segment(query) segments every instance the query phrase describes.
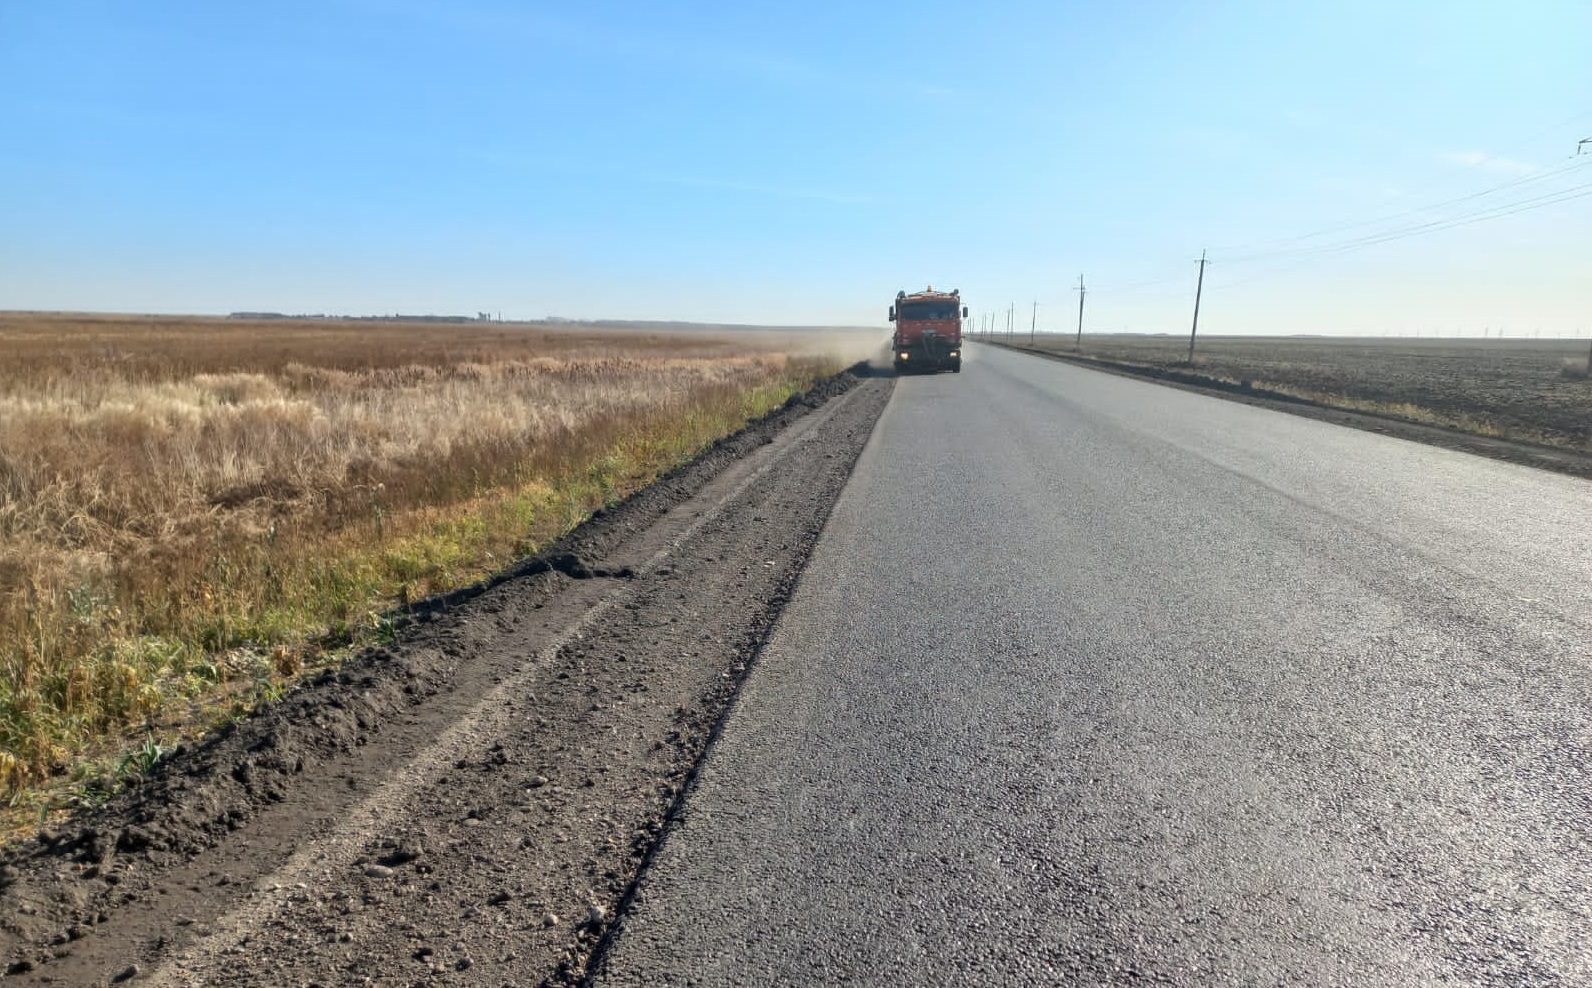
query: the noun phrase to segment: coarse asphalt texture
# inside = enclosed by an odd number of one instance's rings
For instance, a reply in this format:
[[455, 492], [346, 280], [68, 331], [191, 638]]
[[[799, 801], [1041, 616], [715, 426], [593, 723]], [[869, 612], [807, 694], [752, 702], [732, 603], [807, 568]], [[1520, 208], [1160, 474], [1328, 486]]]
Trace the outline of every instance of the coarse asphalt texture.
[[961, 374], [901, 379], [810, 561], [597, 964], [598, 985], [1000, 984], [1333, 985], [1592, 985], [1592, 484], [1565, 477], [974, 345]]

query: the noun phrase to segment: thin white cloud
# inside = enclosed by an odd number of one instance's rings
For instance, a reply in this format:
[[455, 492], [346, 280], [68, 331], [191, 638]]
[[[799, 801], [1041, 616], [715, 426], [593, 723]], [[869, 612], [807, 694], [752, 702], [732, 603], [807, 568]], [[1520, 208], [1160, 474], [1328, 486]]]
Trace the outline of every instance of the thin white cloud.
[[1527, 163], [1477, 150], [1446, 152], [1441, 156], [1445, 161], [1465, 167], [1495, 173], [1513, 175], [1529, 175], [1540, 171], [1538, 167]]

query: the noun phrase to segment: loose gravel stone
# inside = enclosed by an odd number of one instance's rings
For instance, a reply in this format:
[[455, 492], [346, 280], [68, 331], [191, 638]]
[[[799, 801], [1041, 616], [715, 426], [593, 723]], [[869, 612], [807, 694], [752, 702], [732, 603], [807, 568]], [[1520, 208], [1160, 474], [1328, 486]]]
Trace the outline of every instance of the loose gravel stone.
[[[77, 877], [90, 862], [67, 837], [6, 854], [0, 893], [0, 964], [47, 956], [49, 938], [80, 923], [88, 933], [48, 966], [56, 984], [100, 984], [135, 951], [153, 981], [233, 988], [266, 984], [349, 983], [409, 984], [432, 976], [472, 983], [574, 985], [584, 978], [593, 903], [608, 917], [628, 889], [671, 807], [661, 788], [677, 789], [693, 768], [759, 643], [787, 597], [894, 382], [879, 378], [803, 426], [812, 399], [794, 403], [567, 536], [564, 545], [588, 567], [586, 578], [537, 568], [537, 561], [443, 601], [423, 602], [422, 622], [399, 623], [392, 641], [306, 680], [286, 697], [173, 760], [164, 772], [94, 812], [97, 833], [127, 836], [93, 883]], [[442, 958], [417, 940], [438, 929], [458, 932]], [[667, 555], [671, 576], [648, 573], [649, 561]], [[742, 561], [779, 561], [739, 575]], [[504, 891], [514, 897], [473, 912]], [[858, 381], [825, 386], [838, 395]], [[173, 924], [178, 907], [193, 925]]]

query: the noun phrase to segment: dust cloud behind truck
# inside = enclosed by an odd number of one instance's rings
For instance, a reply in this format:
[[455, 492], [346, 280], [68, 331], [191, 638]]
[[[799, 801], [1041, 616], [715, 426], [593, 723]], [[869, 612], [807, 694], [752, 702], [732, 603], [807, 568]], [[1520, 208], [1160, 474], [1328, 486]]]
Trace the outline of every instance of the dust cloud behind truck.
[[930, 285], [924, 292], [909, 293], [898, 291], [894, 305], [889, 308], [889, 318], [896, 326], [892, 339], [893, 361], [896, 372], [949, 370], [958, 373], [961, 367], [962, 335], [962, 320], [967, 316], [967, 308], [962, 304], [959, 291], [937, 292]]

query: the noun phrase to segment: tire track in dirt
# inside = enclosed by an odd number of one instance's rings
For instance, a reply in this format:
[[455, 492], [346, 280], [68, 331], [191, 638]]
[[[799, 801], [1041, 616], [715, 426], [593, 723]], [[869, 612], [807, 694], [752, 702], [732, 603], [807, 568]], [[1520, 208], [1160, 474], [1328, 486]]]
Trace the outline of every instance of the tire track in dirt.
[[152, 782], [65, 834], [51, 834], [6, 856], [0, 877], [0, 945], [12, 983], [291, 984], [534, 984], [575, 980], [643, 863], [680, 787], [789, 592], [890, 391], [890, 381], [846, 377], [783, 409], [643, 495], [601, 516], [537, 562], [455, 601], [436, 602], [399, 641], [307, 686], [273, 709], [171, 764]]

